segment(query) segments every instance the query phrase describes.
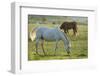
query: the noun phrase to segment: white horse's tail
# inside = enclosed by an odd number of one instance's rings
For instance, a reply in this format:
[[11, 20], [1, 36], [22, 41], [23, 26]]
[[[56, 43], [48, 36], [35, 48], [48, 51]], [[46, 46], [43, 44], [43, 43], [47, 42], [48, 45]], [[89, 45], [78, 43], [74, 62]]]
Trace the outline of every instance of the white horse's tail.
[[30, 38], [33, 42], [35, 40], [36, 36], [36, 31], [38, 27], [35, 27], [35, 29], [34, 27], [30, 33]]

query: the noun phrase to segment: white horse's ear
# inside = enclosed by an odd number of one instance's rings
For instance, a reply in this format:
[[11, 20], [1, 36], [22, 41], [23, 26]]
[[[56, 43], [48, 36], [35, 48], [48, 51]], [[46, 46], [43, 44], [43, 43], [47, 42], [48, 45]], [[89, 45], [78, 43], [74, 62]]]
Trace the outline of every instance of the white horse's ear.
[[60, 25], [55, 25], [55, 28], [60, 29]]
[[58, 25], [59, 30], [60, 29], [60, 25]]

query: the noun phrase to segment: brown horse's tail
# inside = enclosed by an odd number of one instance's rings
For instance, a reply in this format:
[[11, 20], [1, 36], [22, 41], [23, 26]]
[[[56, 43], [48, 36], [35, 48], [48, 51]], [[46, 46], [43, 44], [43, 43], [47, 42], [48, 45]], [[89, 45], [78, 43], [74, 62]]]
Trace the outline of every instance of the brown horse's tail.
[[76, 33], [78, 28], [77, 27], [77, 22], [73, 22], [74, 27], [75, 31]]
[[77, 22], [73, 22], [74, 28], [74, 35], [78, 36], [77, 35], [78, 32], [76, 31], [78, 31]]

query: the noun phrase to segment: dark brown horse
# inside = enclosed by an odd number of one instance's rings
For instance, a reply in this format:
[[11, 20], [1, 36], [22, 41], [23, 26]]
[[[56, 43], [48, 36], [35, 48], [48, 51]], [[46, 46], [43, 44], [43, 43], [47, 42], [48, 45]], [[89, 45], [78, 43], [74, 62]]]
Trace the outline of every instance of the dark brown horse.
[[[63, 22], [62, 25], [60, 26], [60, 29], [63, 29], [65, 33], [68, 33], [68, 30], [73, 29], [73, 33], [76, 36], [76, 33], [77, 33], [77, 23], [76, 22]], [[66, 32], [67, 31], [67, 32]]]

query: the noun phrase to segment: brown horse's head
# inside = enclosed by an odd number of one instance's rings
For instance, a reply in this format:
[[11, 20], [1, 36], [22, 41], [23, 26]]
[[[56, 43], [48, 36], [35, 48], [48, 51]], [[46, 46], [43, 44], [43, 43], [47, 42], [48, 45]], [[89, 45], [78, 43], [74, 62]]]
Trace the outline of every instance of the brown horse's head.
[[60, 28], [61, 29], [63, 29], [61, 25]]
[[60, 29], [64, 29], [64, 25], [62, 24], [60, 27]]

